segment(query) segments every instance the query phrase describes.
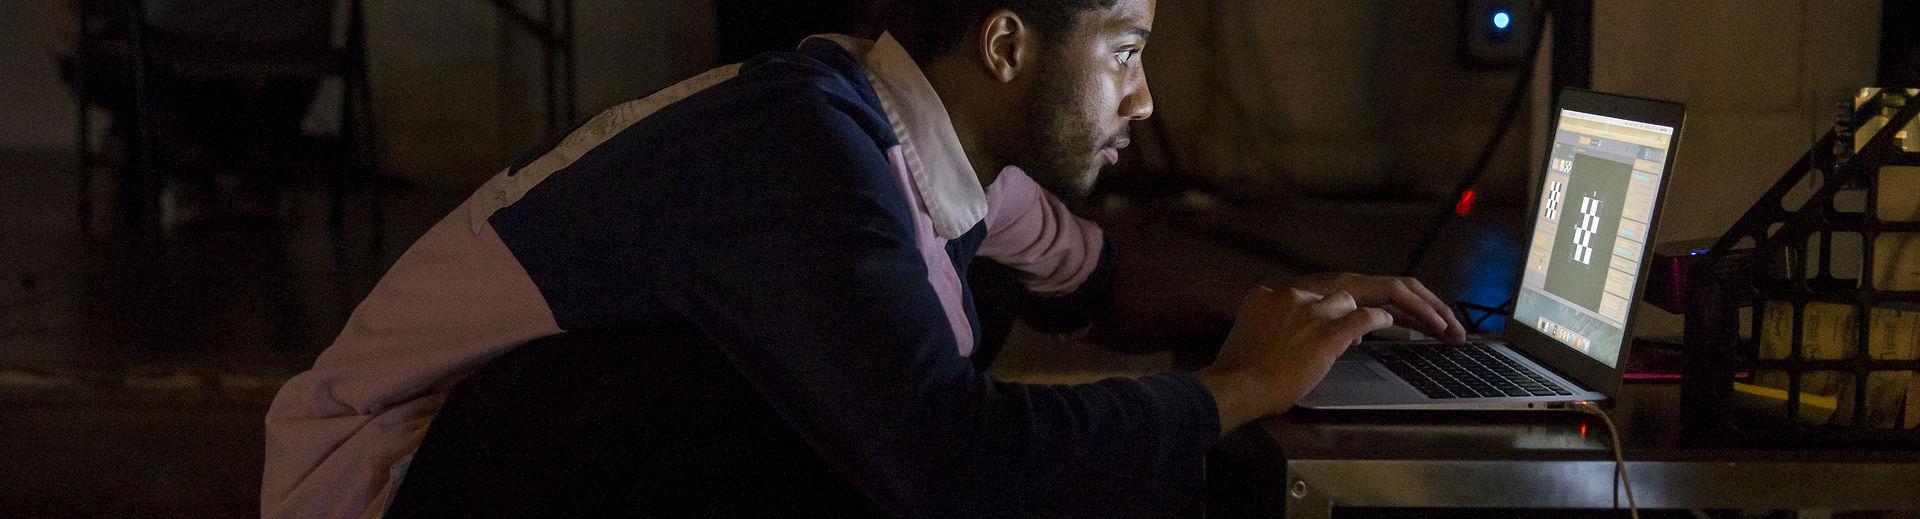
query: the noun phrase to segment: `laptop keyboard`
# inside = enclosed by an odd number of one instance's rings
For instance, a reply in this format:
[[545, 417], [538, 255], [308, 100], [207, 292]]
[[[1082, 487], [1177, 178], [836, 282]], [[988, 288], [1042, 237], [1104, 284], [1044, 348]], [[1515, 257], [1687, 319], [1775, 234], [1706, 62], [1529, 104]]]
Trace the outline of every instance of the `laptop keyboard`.
[[1541, 375], [1482, 344], [1470, 344], [1463, 346], [1428, 345], [1424, 346], [1400, 346], [1376, 352], [1375, 357], [1387, 367], [1429, 397], [1436, 399], [1572, 395], [1568, 391]]

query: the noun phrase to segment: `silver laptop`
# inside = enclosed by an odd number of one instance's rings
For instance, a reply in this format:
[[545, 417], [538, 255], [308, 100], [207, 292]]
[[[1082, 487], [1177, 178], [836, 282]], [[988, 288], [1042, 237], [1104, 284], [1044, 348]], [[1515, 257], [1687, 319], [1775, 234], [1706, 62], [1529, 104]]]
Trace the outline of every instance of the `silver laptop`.
[[1569, 89], [1560, 93], [1549, 155], [1541, 170], [1529, 247], [1515, 301], [1514, 314], [1499, 339], [1459, 347], [1430, 342], [1366, 342], [1340, 356], [1323, 382], [1298, 403], [1311, 409], [1510, 410], [1567, 408], [1574, 401], [1605, 401], [1620, 389], [1635, 304], [1642, 292], [1656, 219], [1684, 119], [1683, 106], [1673, 103]]

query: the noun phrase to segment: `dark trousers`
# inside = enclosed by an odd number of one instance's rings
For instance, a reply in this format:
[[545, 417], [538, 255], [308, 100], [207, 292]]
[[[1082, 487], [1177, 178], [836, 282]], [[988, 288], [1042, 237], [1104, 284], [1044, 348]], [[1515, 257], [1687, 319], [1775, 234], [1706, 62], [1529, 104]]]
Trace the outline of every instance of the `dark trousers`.
[[[782, 422], [757, 391], [695, 329], [666, 327], [642, 333], [573, 332], [534, 341], [508, 352], [459, 384], [429, 430], [388, 513], [389, 518], [452, 516], [843, 517], [879, 516], [861, 493], [824, 463], [810, 446]], [[984, 371], [1004, 342], [1023, 290], [1013, 270], [982, 260], [969, 274], [983, 332], [972, 359]]]
[[386, 517], [639, 517], [873, 516], [863, 495], [827, 466], [807, 443], [791, 431], [722, 356], [691, 330], [666, 330], [637, 334], [572, 332], [531, 342], [496, 359], [456, 386], [413, 460]]

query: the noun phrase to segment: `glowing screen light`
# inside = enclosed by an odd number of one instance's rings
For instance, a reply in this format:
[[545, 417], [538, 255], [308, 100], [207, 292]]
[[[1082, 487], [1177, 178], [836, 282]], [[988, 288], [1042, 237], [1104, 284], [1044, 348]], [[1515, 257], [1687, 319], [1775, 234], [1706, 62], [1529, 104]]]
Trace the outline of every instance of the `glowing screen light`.
[[1492, 22], [1494, 27], [1498, 30], [1506, 30], [1510, 25], [1512, 20], [1509, 12], [1505, 10], [1496, 10], [1492, 16]]

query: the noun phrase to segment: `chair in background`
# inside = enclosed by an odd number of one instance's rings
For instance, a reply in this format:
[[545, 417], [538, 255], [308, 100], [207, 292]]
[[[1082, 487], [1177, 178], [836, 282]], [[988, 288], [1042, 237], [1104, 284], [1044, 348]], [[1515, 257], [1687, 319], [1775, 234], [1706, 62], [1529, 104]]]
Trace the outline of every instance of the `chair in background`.
[[[279, 143], [296, 153], [277, 155], [277, 167], [322, 164], [332, 171], [329, 222], [338, 263], [345, 264], [347, 236], [344, 231], [349, 198], [364, 191], [368, 204], [373, 259], [380, 260], [385, 224], [372, 160], [375, 138], [369, 110], [364, 15], [361, 0], [314, 1], [310, 0], [242, 1], [228, 5], [200, 0], [80, 0], [82, 17], [99, 14], [118, 18], [119, 34], [104, 38], [83, 21], [75, 56], [74, 84], [91, 86], [100, 61], [125, 64], [108, 71], [124, 75], [132, 105], [120, 117], [132, 116], [132, 122], [116, 122], [129, 144], [127, 167], [121, 178], [123, 213], [135, 228], [149, 229], [159, 221], [159, 199], [170, 177], [160, 171], [163, 159], [155, 149], [181, 128], [161, 124], [171, 103], [157, 102], [167, 86], [197, 81], [340, 81], [338, 132], [330, 138], [317, 142]], [[83, 228], [92, 233], [92, 163], [90, 106], [113, 94], [79, 85], [77, 150], [81, 167], [79, 212]]]

